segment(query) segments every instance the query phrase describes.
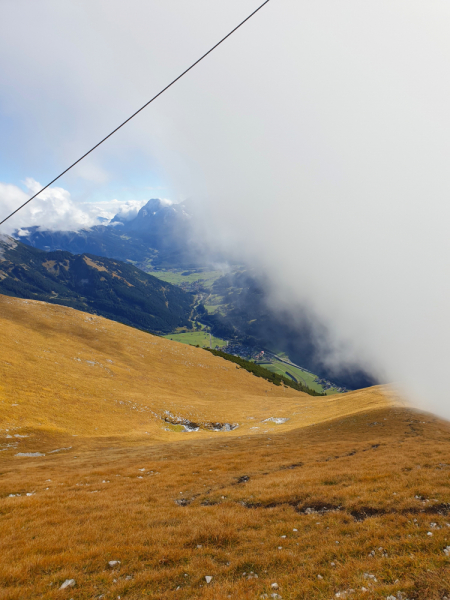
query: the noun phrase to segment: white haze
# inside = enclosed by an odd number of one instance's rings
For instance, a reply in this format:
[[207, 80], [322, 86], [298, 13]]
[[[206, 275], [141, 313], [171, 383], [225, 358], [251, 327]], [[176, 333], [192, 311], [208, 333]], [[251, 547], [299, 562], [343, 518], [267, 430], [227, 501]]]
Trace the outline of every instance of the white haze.
[[[136, 120], [89, 163], [107, 171], [109, 159], [123, 159], [130, 150], [141, 152], [172, 186], [174, 198], [200, 197], [205, 217], [202, 233], [215, 245], [227, 247], [265, 273], [271, 283], [272, 301], [287, 308], [303, 304], [327, 325], [332, 342], [326, 357], [334, 363], [359, 363], [390, 381], [399, 382], [419, 405], [450, 418], [447, 372], [450, 355], [450, 235], [450, 166], [450, 7], [446, 1], [353, 0], [331, 1], [272, 0], [250, 23]], [[126, 3], [113, 0], [94, 4], [67, 2], [67, 10], [52, 11], [58, 3], [42, 2], [44, 18], [34, 15], [43, 48], [33, 49], [34, 56], [42, 56], [45, 85], [40, 87], [31, 115], [48, 123], [52, 140], [64, 138], [61, 156], [72, 155], [147, 99], [255, 6], [254, 2], [232, 0], [214, 3], [205, 0]], [[26, 46], [12, 59], [21, 99], [27, 87], [21, 72]], [[52, 57], [45, 33], [50, 24], [61, 47], [57, 59]], [[51, 96], [46, 89], [57, 90], [58, 114], [54, 120], [44, 102]], [[64, 75], [65, 88], [58, 85], [52, 73], [65, 73], [61, 63], [73, 65], [71, 80]], [[70, 28], [85, 44], [64, 45], [62, 32]]]

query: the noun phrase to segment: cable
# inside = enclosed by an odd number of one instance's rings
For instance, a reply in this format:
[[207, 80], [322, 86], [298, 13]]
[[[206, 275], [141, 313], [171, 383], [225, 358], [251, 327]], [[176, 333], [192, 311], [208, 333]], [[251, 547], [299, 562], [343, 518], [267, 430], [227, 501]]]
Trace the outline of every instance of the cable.
[[160, 96], [192, 69], [236, 31], [253, 16], [267, 4], [271, 0], [266, 0], [263, 3], [209, 50], [157, 94], [122, 123], [112, 131], [99, 142], [72, 164], [25, 202], [0, 222], [0, 226], [23, 208], [40, 194], [91, 153], [150, 104]]

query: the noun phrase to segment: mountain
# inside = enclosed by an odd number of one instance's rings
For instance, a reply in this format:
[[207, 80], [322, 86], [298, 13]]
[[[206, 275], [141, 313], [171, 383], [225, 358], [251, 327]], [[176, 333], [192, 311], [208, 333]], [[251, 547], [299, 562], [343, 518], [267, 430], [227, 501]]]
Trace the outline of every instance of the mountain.
[[189, 317], [194, 299], [193, 295], [173, 285], [163, 282], [131, 265], [115, 260], [88, 254], [74, 255], [66, 251], [57, 251], [45, 252], [28, 246], [8, 237], [1, 237], [0, 242], [0, 294], [46, 301], [71, 307], [93, 313], [153, 332], [168, 333], [181, 326], [190, 327]]
[[199, 266], [203, 259], [193, 248], [191, 227], [192, 217], [185, 203], [171, 204], [159, 199], [150, 199], [132, 220], [126, 220], [117, 214], [108, 225], [100, 225], [74, 232], [68, 231], [48, 231], [35, 227], [17, 232], [22, 242], [33, 247], [48, 251], [65, 250], [74, 253], [88, 253], [131, 262], [142, 268], [151, 266], [156, 267], [180, 266], [184, 268]]

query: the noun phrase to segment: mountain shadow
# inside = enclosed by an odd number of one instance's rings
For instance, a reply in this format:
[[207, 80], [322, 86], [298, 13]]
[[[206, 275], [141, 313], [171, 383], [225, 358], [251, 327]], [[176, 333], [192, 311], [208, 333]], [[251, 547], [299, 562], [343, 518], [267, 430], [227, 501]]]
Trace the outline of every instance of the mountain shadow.
[[46, 252], [33, 248], [7, 237], [0, 237], [0, 294], [44, 301], [67, 306], [100, 315], [154, 333], [168, 333], [179, 327], [192, 327], [189, 319], [194, 299], [193, 295], [177, 287], [162, 281], [144, 272], [132, 265], [115, 260], [88, 254], [74, 255], [66, 251]]

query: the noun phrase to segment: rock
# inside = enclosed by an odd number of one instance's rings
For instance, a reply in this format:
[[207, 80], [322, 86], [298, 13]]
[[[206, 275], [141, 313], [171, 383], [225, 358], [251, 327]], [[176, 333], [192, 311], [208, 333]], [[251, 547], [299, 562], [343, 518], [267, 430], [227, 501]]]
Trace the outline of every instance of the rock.
[[432, 532], [427, 532], [427, 536], [431, 536], [429, 537], [433, 536], [433, 533]]
[[120, 561], [116, 560], [112, 560], [108, 562], [108, 566], [111, 568], [113, 568], [119, 565], [120, 565]]
[[62, 590], [68, 588], [73, 587], [76, 585], [76, 581], [73, 579], [68, 579], [64, 581], [64, 582], [60, 587], [59, 589]]
[[211, 576], [205, 576], [206, 583], [208, 584], [212, 581], [213, 577]]
[[27, 452], [25, 453], [16, 453], [15, 456], [20, 457], [36, 457], [45, 456], [45, 454], [44, 453], [36, 452]]
[[317, 577], [319, 580], [323, 580], [323, 576], [319, 574], [318, 573]]
[[251, 478], [247, 475], [242, 475], [244, 476], [239, 477], [237, 481], [238, 485], [240, 483], [245, 483], [249, 481], [250, 479]]
[[446, 556], [450, 556], [450, 546], [447, 546], [443, 551]]
[[271, 586], [271, 588], [276, 590], [279, 589], [279, 585], [276, 583], [272, 583]]
[[295, 527], [293, 530], [293, 532], [297, 532], [298, 531]]

